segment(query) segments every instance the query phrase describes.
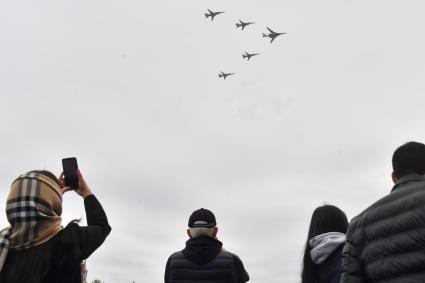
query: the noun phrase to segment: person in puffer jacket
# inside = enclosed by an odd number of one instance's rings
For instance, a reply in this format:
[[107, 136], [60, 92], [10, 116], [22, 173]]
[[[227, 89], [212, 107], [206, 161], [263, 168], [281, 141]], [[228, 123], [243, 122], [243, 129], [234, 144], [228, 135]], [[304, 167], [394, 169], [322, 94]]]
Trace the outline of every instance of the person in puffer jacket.
[[335, 206], [331, 205], [325, 205], [315, 209], [311, 219], [304, 255], [302, 273], [301, 272], [302, 283], [339, 283], [341, 275], [341, 269], [342, 253], [346, 238], [345, 235], [348, 224], [347, 218], [344, 212]]
[[393, 283], [425, 283], [425, 145], [417, 142], [408, 142], [395, 150], [392, 160], [393, 169], [392, 178], [394, 185], [390, 193], [376, 202], [351, 221], [347, 233], [347, 238], [343, 253], [342, 272], [341, 283], [361, 283], [365, 282], [376, 283], [380, 282]]
[[222, 242], [217, 239], [218, 228], [214, 214], [208, 209], [201, 208], [193, 212], [189, 219], [187, 233], [190, 239], [186, 242], [186, 246], [183, 250], [173, 253], [169, 258], [167, 262], [164, 278], [164, 283], [244, 283], [249, 281], [249, 276], [240, 258], [234, 254], [224, 250]]

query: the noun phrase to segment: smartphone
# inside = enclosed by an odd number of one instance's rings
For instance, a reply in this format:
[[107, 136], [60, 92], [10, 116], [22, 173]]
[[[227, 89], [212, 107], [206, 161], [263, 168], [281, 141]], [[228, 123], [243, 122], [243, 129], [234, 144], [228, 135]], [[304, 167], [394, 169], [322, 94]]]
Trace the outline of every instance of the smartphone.
[[78, 188], [79, 182], [78, 176], [76, 171], [78, 170], [77, 160], [74, 156], [70, 158], [66, 158], [62, 159], [62, 161], [64, 176], [65, 185], [71, 187], [69, 188], [74, 189]]

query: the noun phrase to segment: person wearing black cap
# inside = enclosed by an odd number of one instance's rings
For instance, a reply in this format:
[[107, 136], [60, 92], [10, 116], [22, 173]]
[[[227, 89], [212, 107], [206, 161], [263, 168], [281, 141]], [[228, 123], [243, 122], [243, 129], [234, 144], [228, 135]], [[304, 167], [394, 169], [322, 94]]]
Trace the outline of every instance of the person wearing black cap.
[[223, 245], [216, 237], [218, 230], [214, 214], [208, 209], [201, 208], [193, 212], [189, 219], [187, 233], [190, 239], [186, 243], [186, 247], [181, 251], [173, 253], [167, 261], [164, 278], [165, 283], [188, 283], [192, 282], [200, 283], [204, 282], [213, 283], [243, 283], [249, 281], [249, 277], [240, 258], [234, 254], [224, 250]]
[[343, 253], [341, 283], [360, 282], [391, 282], [395, 283], [418, 282], [425, 282], [425, 186], [425, 145], [417, 142], [408, 142], [395, 150], [392, 161], [393, 167], [392, 179], [395, 184], [392, 189], [390, 194], [382, 198], [364, 211], [350, 222], [346, 237], [346, 242]]

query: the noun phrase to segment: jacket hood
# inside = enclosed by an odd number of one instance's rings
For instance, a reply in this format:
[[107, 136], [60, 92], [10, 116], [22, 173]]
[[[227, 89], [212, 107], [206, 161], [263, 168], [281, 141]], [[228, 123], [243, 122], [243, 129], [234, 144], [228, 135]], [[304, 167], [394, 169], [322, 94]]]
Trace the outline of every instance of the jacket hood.
[[219, 240], [206, 236], [202, 236], [190, 239], [186, 243], [186, 247], [182, 251], [185, 256], [190, 260], [196, 263], [201, 264], [206, 264], [214, 258], [221, 252], [222, 248], [222, 244]]
[[330, 233], [325, 233], [317, 236], [309, 240], [309, 244], [311, 248], [310, 255], [312, 260], [314, 264], [319, 264], [323, 262], [337, 249], [346, 242], [346, 238], [345, 234], [337, 232], [328, 232]]

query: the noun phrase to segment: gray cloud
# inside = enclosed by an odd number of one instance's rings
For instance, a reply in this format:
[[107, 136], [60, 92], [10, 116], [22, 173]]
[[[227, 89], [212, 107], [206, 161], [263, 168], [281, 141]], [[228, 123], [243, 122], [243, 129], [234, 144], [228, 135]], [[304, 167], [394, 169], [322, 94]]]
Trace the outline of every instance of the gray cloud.
[[[200, 207], [210, 208], [216, 213], [220, 230], [219, 235], [226, 248], [240, 255], [254, 282], [294, 282], [298, 281], [303, 247], [311, 214], [315, 207], [327, 202], [340, 206], [351, 218], [390, 190], [391, 153], [398, 145], [409, 140], [425, 141], [422, 128], [425, 72], [423, 3], [419, 1], [397, 2], [303, 1], [295, 3], [276, 1], [165, 1], [145, 2], [121, 1], [61, 2], [45, 0], [35, 3], [27, 1], [5, 3], [0, 11], [0, 136], [0, 184], [3, 200], [13, 177], [37, 167], [59, 173], [61, 157], [76, 156], [88, 181], [106, 209], [113, 231], [103, 246], [88, 260], [89, 279], [99, 278], [107, 282], [161, 282], [166, 259], [174, 251], [182, 248], [186, 240], [185, 229], [191, 211]], [[64, 222], [85, 215], [80, 197], [69, 193], [64, 200]], [[260, 37], [266, 26], [289, 33], [271, 45]], [[205, 21], [202, 14], [206, 8], [227, 10], [213, 22]], [[243, 32], [236, 30], [234, 23], [240, 18], [258, 22]], [[256, 51], [262, 54], [248, 62], [242, 62], [241, 54], [246, 51]], [[236, 72], [235, 76], [225, 81], [218, 80], [217, 75], [220, 70]], [[7, 224], [4, 216], [0, 224]]]

